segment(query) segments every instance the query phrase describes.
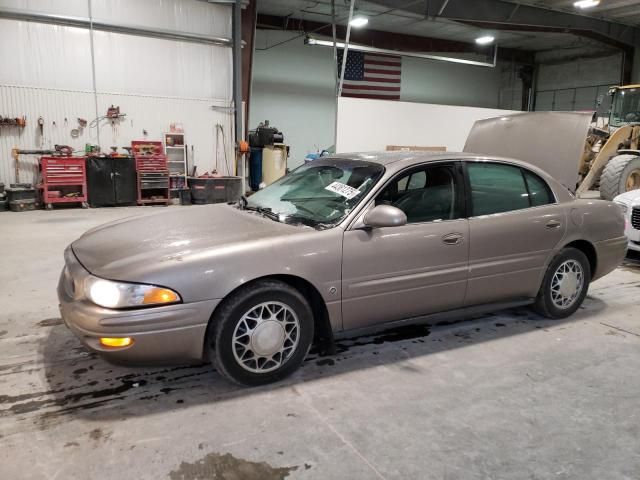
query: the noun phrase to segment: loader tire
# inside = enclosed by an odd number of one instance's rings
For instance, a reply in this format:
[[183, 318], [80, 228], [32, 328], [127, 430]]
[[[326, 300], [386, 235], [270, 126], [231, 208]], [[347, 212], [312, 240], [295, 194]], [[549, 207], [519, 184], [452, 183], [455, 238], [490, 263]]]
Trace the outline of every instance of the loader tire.
[[626, 183], [631, 174], [637, 170], [640, 171], [640, 156], [628, 154], [622, 154], [614, 157], [608, 162], [603, 171], [600, 178], [600, 195], [602, 199], [611, 200], [616, 196], [627, 191]]

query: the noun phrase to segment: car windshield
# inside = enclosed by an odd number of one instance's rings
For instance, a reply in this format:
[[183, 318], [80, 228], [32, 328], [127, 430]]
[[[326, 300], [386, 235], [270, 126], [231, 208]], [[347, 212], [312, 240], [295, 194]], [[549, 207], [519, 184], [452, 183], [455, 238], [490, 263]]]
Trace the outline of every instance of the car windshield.
[[610, 119], [610, 125], [615, 126], [619, 126], [628, 123], [635, 123], [640, 122], [640, 88], [619, 89], [615, 94]]
[[378, 181], [385, 169], [379, 164], [364, 161], [335, 158], [326, 158], [311, 162], [301, 166], [272, 184], [250, 196], [244, 204], [244, 208], [258, 211], [275, 220], [291, 223], [303, 223], [319, 228], [327, 228], [340, 222]]

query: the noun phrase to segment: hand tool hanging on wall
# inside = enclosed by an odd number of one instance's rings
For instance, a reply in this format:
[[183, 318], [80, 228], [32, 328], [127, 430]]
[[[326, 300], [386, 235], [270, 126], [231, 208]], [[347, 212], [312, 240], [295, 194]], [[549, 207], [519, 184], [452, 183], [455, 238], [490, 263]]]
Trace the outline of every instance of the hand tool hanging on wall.
[[44, 119], [41, 115], [37, 120], [37, 123], [40, 137], [39, 140], [40, 144], [40, 148], [44, 146]]
[[[71, 130], [70, 134], [72, 138], [78, 138], [83, 131], [84, 129], [87, 125], [87, 120], [79, 117], [77, 118], [78, 126], [78, 127]], [[67, 121], [65, 117], [65, 126]]]
[[217, 172], [218, 168], [218, 157], [219, 147], [218, 128], [218, 124], [216, 124], [215, 129], [215, 165], [214, 172]]
[[223, 150], [226, 168], [227, 168], [227, 175], [231, 176], [232, 174], [230, 166], [228, 160], [226, 145], [226, 141], [225, 139], [223, 126], [220, 124], [216, 124], [216, 172], [218, 169], [218, 156], [219, 134], [222, 136]]
[[21, 149], [17, 147], [12, 148], [11, 154], [14, 159], [15, 163], [15, 175], [16, 183], [20, 183], [20, 155], [53, 155], [58, 154], [67, 155], [71, 155], [72, 151], [72, 148], [67, 146], [60, 146], [56, 145], [56, 150], [30, 149]]
[[[90, 129], [94, 127], [98, 129], [100, 128], [99, 124], [102, 120], [106, 119], [110, 121], [112, 128], [114, 137], [118, 135], [117, 124], [119, 124], [119, 121], [126, 117], [126, 113], [120, 113], [120, 107], [112, 105], [107, 109], [106, 115], [100, 116], [91, 121], [88, 125]], [[112, 143], [117, 143], [114, 138], [114, 142]]]
[[0, 115], [0, 127], [17, 127], [24, 128], [26, 125], [26, 116], [18, 117], [4, 117]]

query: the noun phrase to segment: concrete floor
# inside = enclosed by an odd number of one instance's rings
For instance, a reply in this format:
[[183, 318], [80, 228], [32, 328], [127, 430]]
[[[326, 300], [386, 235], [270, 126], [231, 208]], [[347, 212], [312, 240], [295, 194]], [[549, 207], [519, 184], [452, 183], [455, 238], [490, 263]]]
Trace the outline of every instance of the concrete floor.
[[338, 356], [322, 358], [312, 356], [294, 377], [279, 385], [247, 390], [228, 384], [209, 367], [128, 368], [111, 365], [85, 350], [61, 323], [56, 303], [55, 288], [65, 246], [87, 229], [107, 221], [152, 210], [132, 209], [66, 210], [0, 214], [0, 301], [0, 479], [214, 478], [219, 479], [489, 479], [638, 479], [640, 470], [640, 301], [640, 261], [634, 259], [593, 285], [582, 309], [566, 322], [542, 320], [524, 308], [442, 327], [407, 329], [340, 343]]

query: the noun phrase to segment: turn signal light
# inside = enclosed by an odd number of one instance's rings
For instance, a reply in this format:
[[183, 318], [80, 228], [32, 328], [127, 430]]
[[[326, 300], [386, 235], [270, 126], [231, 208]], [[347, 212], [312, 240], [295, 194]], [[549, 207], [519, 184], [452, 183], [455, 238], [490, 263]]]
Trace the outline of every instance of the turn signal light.
[[133, 344], [133, 339], [129, 337], [102, 337], [98, 340], [102, 346], [114, 348], [120, 348], [129, 346]]
[[180, 300], [179, 296], [171, 290], [163, 288], [157, 288], [157, 287], [149, 290], [145, 293], [143, 299], [142, 304], [156, 304], [171, 303], [176, 302]]

